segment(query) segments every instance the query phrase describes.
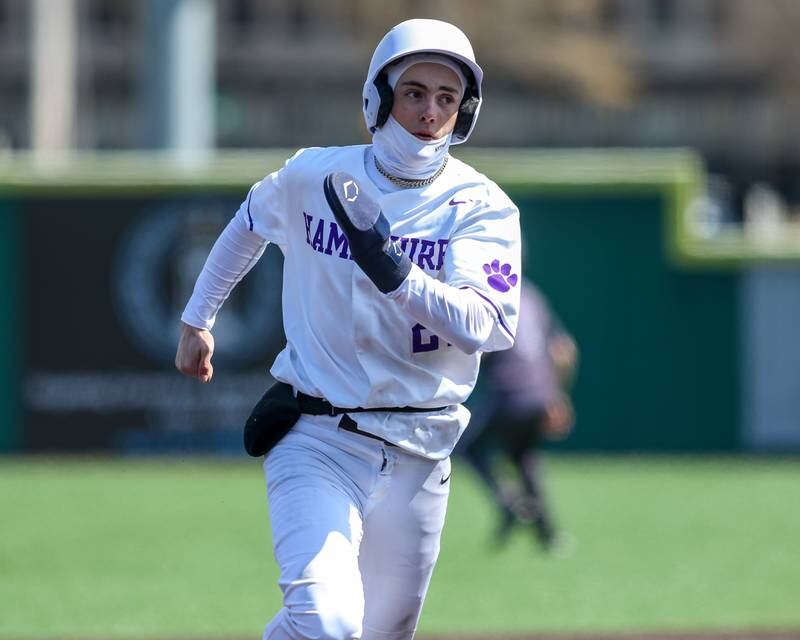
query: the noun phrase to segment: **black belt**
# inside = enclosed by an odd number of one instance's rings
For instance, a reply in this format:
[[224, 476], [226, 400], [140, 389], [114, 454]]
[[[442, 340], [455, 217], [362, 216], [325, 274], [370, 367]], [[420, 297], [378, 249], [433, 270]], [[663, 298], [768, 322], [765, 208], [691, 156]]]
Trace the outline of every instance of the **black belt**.
[[442, 410], [447, 407], [424, 408], [412, 407], [345, 408], [333, 406], [325, 399], [307, 395], [298, 391], [297, 400], [301, 413], [312, 415], [327, 415], [331, 416], [344, 415], [337, 426], [343, 430], [361, 435], [380, 441], [389, 446], [398, 446], [393, 443], [371, 433], [359, 429], [357, 423], [346, 414], [372, 411], [379, 412], [406, 412], [411, 413], [434, 412]]
[[340, 429], [367, 437], [373, 439], [377, 440], [389, 446], [396, 447], [397, 445], [376, 435], [359, 429], [357, 423], [347, 415], [343, 415], [338, 425]]
[[435, 412], [443, 410], [447, 406], [430, 408], [410, 407], [379, 407], [365, 408], [361, 407], [347, 408], [333, 406], [331, 403], [324, 399], [308, 395], [298, 391], [297, 396], [297, 400], [301, 413], [312, 415], [326, 415], [333, 416], [345, 414], [364, 412], [406, 412], [410, 413]]

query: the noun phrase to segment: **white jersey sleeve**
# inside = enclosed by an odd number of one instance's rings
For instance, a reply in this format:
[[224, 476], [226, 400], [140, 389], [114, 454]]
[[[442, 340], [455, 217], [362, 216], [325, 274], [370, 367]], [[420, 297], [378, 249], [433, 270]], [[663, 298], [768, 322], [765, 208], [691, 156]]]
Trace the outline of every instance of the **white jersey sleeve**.
[[444, 263], [447, 284], [463, 289], [469, 289], [482, 299], [490, 310], [495, 321], [491, 334], [481, 347], [481, 351], [495, 351], [510, 348], [513, 344], [516, 330], [520, 296], [521, 263], [519, 211], [506, 195], [493, 183], [488, 183], [485, 192], [464, 217], [451, 236]]
[[233, 218], [215, 243], [197, 280], [191, 297], [182, 315], [182, 322], [198, 328], [211, 329], [215, 323], [217, 313], [234, 288], [260, 258], [269, 242], [273, 242], [284, 251], [286, 246], [286, 232], [288, 215], [289, 187], [292, 181], [293, 168], [292, 162], [306, 150], [301, 149], [279, 170], [272, 173], [253, 185]]
[[458, 289], [439, 281], [428, 275], [416, 265], [412, 265], [412, 269], [405, 281], [387, 296], [394, 300], [416, 320], [467, 354], [471, 354], [481, 349], [491, 334], [495, 319], [483, 300], [470, 290]]
[[259, 236], [247, 229], [240, 216], [236, 215], [229, 223], [214, 245], [195, 284], [193, 292], [180, 319], [190, 326], [203, 329], [211, 329], [215, 323], [218, 311], [233, 289], [259, 259], [268, 244]]

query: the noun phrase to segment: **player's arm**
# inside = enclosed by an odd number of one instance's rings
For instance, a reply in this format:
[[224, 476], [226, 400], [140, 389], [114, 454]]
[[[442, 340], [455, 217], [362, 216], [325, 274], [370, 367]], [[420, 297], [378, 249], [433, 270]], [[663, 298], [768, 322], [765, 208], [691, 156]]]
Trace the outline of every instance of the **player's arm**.
[[415, 320], [432, 332], [466, 353], [470, 355], [485, 346], [495, 325], [495, 317], [480, 297], [471, 289], [460, 289], [439, 281], [427, 274], [416, 265], [412, 265], [408, 275], [393, 292], [387, 295], [398, 304]]
[[566, 329], [557, 313], [542, 299], [549, 318], [548, 327], [546, 338], [549, 356], [557, 372], [562, 387], [568, 389], [572, 384], [578, 367], [579, 355], [578, 347], [574, 337]]
[[175, 360], [176, 367], [181, 373], [197, 378], [203, 382], [209, 382], [213, 374], [211, 360], [214, 350], [214, 341], [211, 332], [219, 310], [234, 288], [261, 256], [267, 244], [266, 240], [249, 229], [238, 214], [231, 220], [215, 243], [197, 280], [191, 297], [182, 315], [182, 327]]
[[197, 280], [191, 297], [182, 315], [181, 335], [175, 360], [176, 367], [183, 373], [207, 382], [212, 375], [211, 359], [215, 348], [211, 332], [218, 312], [234, 288], [260, 258], [269, 242], [273, 242], [280, 247], [285, 247], [285, 227], [288, 194], [291, 177], [290, 165], [305, 151], [300, 149], [284, 166], [253, 185], [237, 212], [216, 241]]
[[565, 332], [552, 336], [548, 342], [548, 349], [549, 355], [558, 374], [562, 387], [568, 389], [573, 383], [578, 366], [579, 354], [577, 344], [572, 336]]
[[[326, 198], [340, 226], [347, 236], [353, 258], [378, 289], [403, 307], [413, 319], [466, 353], [473, 353], [485, 347], [499, 318], [490, 307], [491, 303], [474, 290], [458, 287], [436, 280], [411, 263], [397, 243], [391, 240], [389, 226], [376, 201], [359, 189], [354, 178], [348, 174], [336, 172], [327, 176], [324, 185]], [[508, 347], [514, 342], [511, 335]]]

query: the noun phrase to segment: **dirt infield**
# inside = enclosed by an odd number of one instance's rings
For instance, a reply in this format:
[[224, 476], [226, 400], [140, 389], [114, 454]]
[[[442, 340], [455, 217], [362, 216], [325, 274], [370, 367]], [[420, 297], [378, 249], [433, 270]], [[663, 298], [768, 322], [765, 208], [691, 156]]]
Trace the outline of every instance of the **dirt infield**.
[[481, 635], [431, 635], [417, 636], [417, 640], [800, 640], [800, 630], [792, 631], [772, 631], [745, 630], [736, 632], [716, 633], [707, 632], [655, 633], [596, 634], [550, 634], [516, 635], [487, 634]]
[[[494, 634], [490, 633], [478, 634], [425, 634], [417, 635], [415, 640], [800, 640], [800, 630], [768, 631], [756, 629], [726, 632], [682, 632], [660, 633], [647, 632], [637, 633], [624, 633], [540, 634]], [[171, 637], [158, 639], [149, 638], [139, 640], [254, 640], [250, 637], [207, 637], [201, 638]]]
[[[727, 632], [687, 632], [655, 633], [649, 632], [612, 634], [614, 633], [552, 634], [462, 634], [417, 635], [415, 640], [800, 640], [800, 630], [786, 631], [742, 630]], [[237, 636], [173, 637], [159, 638], [155, 637], [139, 638], [128, 638], [125, 640], [253, 640], [253, 637]], [[65, 637], [58, 640], [82, 640], [75, 637]], [[6, 640], [33, 640], [29, 638], [6, 638]]]
[[[623, 633], [615, 634], [611, 633], [555, 634], [529, 634], [525, 635], [517, 634], [441, 634], [433, 635], [427, 634], [417, 635], [415, 640], [800, 640], [800, 630], [771, 631], [757, 630], [742, 630], [726, 632], [683, 632], [661, 633], [646, 632], [640, 633]], [[246, 637], [210, 638], [172, 638], [161, 638], [161, 640], [254, 640]]]

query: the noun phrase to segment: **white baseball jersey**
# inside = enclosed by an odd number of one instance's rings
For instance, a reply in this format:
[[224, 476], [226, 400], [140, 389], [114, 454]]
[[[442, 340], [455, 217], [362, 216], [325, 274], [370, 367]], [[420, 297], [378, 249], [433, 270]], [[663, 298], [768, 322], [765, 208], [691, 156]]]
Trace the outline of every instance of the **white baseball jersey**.
[[470, 413], [459, 404], [469, 396], [477, 379], [480, 353], [466, 354], [417, 322], [390, 297], [381, 293], [350, 257], [348, 243], [323, 195], [324, 176], [333, 171], [348, 171], [378, 202], [408, 258], [427, 274], [454, 287], [472, 289], [491, 310], [495, 323], [483, 352], [511, 347], [517, 321], [520, 270], [519, 215], [515, 206], [494, 182], [452, 157], [442, 175], [427, 187], [382, 194], [364, 171], [367, 146], [302, 149], [281, 168], [253, 186], [237, 214], [251, 231], [280, 247], [285, 257], [283, 279], [283, 317], [287, 344], [270, 369], [273, 376], [307, 394], [324, 398], [339, 407], [447, 407], [430, 413], [372, 412], [355, 414], [359, 427], [423, 457], [440, 460], [448, 456], [467, 424]]

